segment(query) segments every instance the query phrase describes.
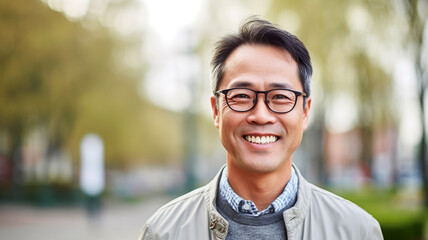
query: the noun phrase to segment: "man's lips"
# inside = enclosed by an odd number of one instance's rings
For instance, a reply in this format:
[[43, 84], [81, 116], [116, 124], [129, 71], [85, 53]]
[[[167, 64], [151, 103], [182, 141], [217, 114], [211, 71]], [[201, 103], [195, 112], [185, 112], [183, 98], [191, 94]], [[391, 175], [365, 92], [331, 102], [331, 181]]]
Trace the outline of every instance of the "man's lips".
[[262, 136], [250, 135], [244, 135], [244, 139], [249, 142], [251, 143], [260, 144], [268, 144], [273, 143], [277, 141], [278, 141], [279, 137], [274, 135], [266, 135]]

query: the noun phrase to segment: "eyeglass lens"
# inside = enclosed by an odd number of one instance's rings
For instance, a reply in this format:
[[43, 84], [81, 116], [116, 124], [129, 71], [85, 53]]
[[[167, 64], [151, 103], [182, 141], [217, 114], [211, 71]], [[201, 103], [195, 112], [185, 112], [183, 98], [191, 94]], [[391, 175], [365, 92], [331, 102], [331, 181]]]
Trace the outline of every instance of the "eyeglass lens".
[[[283, 113], [288, 112], [292, 110], [295, 104], [297, 95], [293, 92], [288, 90], [280, 89], [282, 90], [272, 90], [267, 92], [266, 95], [265, 100], [268, 106], [272, 111], [277, 112]], [[256, 92], [249, 89], [233, 89], [227, 92], [226, 99], [228, 104], [231, 109], [237, 111], [247, 111], [253, 108], [257, 101], [257, 96]]]

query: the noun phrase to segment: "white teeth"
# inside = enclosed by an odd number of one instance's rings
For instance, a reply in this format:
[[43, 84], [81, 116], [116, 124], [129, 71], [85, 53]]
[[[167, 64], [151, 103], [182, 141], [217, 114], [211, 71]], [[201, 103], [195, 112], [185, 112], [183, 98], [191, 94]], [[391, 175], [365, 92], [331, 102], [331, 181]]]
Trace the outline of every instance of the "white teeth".
[[277, 141], [278, 137], [276, 136], [261, 136], [263, 137], [257, 136], [252, 136], [246, 135], [245, 138], [248, 142], [259, 144], [267, 144], [272, 143], [276, 141]]

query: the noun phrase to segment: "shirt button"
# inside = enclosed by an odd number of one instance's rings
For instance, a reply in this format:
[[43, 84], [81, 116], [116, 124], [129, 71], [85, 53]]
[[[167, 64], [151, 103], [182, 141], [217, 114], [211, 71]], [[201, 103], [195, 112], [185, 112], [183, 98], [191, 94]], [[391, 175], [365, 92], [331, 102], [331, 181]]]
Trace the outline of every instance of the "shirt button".
[[248, 211], [249, 209], [250, 211], [250, 205], [247, 203], [246, 202], [243, 206], [243, 209]]

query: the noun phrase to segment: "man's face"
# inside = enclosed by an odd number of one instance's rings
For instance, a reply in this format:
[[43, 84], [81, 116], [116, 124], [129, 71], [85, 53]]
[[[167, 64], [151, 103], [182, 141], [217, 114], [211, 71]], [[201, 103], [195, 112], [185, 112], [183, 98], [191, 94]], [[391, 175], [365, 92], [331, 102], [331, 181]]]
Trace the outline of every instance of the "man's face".
[[[242, 170], [258, 173], [267, 173], [277, 171], [287, 165], [291, 167], [291, 156], [301, 142], [303, 131], [307, 128], [308, 114], [310, 108], [311, 98], [307, 98], [307, 106], [303, 109], [303, 97], [299, 95], [296, 105], [292, 111], [284, 114], [276, 113], [269, 110], [264, 101], [264, 94], [259, 94], [256, 106], [248, 112], [235, 112], [227, 106], [224, 94], [219, 94], [217, 110], [215, 97], [211, 98], [215, 126], [219, 129], [220, 139], [226, 150], [228, 166], [238, 168]], [[303, 92], [302, 86], [299, 79], [297, 63], [286, 50], [275, 47], [263, 45], [243, 45], [234, 50], [225, 61], [225, 72], [220, 84], [219, 90], [237, 87], [245, 87], [260, 91], [265, 91], [275, 88], [285, 88]], [[253, 137], [264, 137], [275, 141], [263, 144], [251, 142], [246, 139]]]

